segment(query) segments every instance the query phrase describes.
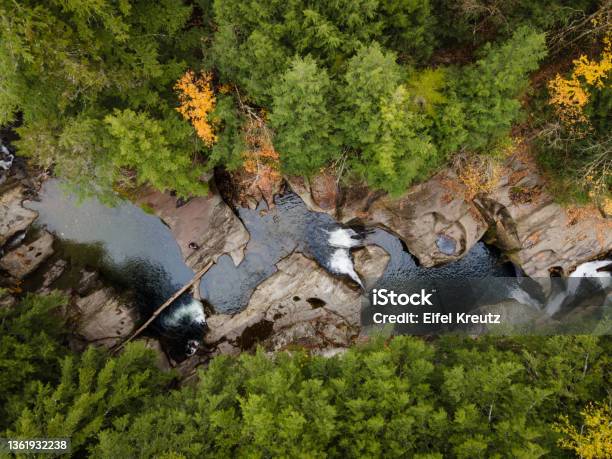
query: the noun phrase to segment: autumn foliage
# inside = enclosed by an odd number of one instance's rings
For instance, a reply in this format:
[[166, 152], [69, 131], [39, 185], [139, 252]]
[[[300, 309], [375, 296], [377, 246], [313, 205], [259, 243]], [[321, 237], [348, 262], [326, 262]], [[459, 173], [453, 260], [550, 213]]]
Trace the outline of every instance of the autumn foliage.
[[210, 147], [216, 142], [217, 138], [214, 128], [209, 119], [209, 115], [215, 109], [216, 101], [211, 84], [212, 74], [203, 72], [197, 75], [189, 69], [176, 84], [175, 88], [178, 92], [180, 105], [177, 109], [185, 119], [189, 120], [195, 129], [198, 136], [206, 145]]
[[612, 67], [612, 36], [607, 36], [604, 40], [604, 50], [600, 59], [589, 59], [586, 55], [582, 55], [577, 59], [573, 61], [574, 68], [569, 78], [565, 78], [558, 74], [549, 82], [550, 102], [554, 107], [559, 117], [565, 124], [570, 125], [589, 122], [583, 110], [591, 99], [591, 88], [602, 90], [605, 86], [605, 81]]
[[583, 420], [583, 425], [578, 429], [571, 424], [567, 416], [561, 416], [561, 422], [555, 426], [555, 429], [564, 436], [559, 440], [559, 446], [573, 451], [580, 457], [586, 459], [595, 459], [608, 457], [612, 457], [612, 413], [609, 406], [590, 404], [580, 412]]
[[280, 171], [280, 162], [279, 155], [272, 143], [272, 136], [262, 116], [251, 114], [243, 127], [246, 149], [243, 154], [243, 167], [239, 173], [242, 184], [248, 194], [263, 197], [270, 206], [273, 202], [273, 195], [278, 192], [282, 177]]

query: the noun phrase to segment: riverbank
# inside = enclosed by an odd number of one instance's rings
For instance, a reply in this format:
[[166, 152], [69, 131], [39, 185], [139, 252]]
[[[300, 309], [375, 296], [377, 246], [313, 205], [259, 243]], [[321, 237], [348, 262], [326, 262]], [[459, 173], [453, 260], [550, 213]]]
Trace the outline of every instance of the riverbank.
[[[303, 199], [287, 198], [271, 207], [262, 204], [244, 209], [217, 190], [237, 185], [230, 183], [217, 184], [211, 179], [209, 195], [183, 202], [171, 194], [143, 187], [133, 201], [162, 220], [168, 227], [151, 239], [164, 247], [178, 246], [172, 256], [179, 273], [162, 290], [158, 284], [156, 301], [159, 305], [209, 259], [217, 263], [193, 294], [206, 300], [208, 331], [198, 354], [181, 365], [186, 374], [215, 354], [235, 354], [249, 350], [258, 344], [273, 352], [298, 345], [326, 355], [342, 351], [361, 339], [359, 312], [362, 306], [362, 292], [352, 281], [334, 276], [317, 261], [318, 233], [337, 221], [386, 229], [370, 237], [369, 245], [354, 252], [355, 271], [371, 286], [386, 273], [388, 278], [407, 279], [430, 275], [427, 270], [445, 264], [441, 272], [448, 276], [486, 276], [496, 265], [486, 249], [479, 259], [475, 247], [483, 238], [494, 245], [529, 276], [547, 278], [553, 273], [569, 274], [579, 263], [602, 257], [612, 249], [612, 234], [609, 219], [591, 213], [579, 219], [553, 202], [542, 182], [524, 157], [509, 157], [494, 185], [487, 192], [471, 194], [458, 171], [449, 168], [428, 181], [413, 187], [396, 200], [365, 189], [341, 189], [330, 176], [315, 176], [310, 182], [290, 177], [286, 178], [287, 187]], [[53, 258], [53, 238], [49, 232], [29, 230], [38, 215], [23, 205], [24, 197], [34, 197], [40, 188], [26, 187], [18, 180], [2, 194], [6, 225], [2, 231], [7, 252], [0, 263], [21, 260], [24, 253], [41, 254], [33, 261], [23, 263], [8, 273], [14, 288], [22, 277], [29, 291], [46, 291], [59, 287], [72, 293], [69, 316], [82, 345], [92, 343], [111, 347], [129, 335], [147, 312], [135, 304], [131, 289], [142, 287], [125, 279], [117, 285], [90, 268], [75, 274], [73, 259]], [[94, 207], [85, 219], [93, 228], [79, 228], [95, 240], [96, 219], [105, 210]], [[131, 240], [150, 246], [144, 230], [137, 230], [121, 249], [126, 259]], [[60, 224], [74, 225], [58, 206], [45, 209]], [[113, 224], [125, 237], [131, 224], [119, 219]], [[91, 259], [108, 257], [108, 248], [93, 254]], [[26, 236], [17, 244], [6, 244], [20, 234]], [[129, 215], [145, 215], [141, 210], [129, 208]], [[57, 206], [62, 196], [55, 193], [52, 198]], [[152, 275], [149, 284], [162, 282]], [[157, 260], [164, 266], [168, 254]], [[151, 346], [160, 349], [160, 344], [152, 339]], [[165, 366], [177, 364], [165, 358]], [[41, 184], [46, 177], [41, 175], [36, 182]]]

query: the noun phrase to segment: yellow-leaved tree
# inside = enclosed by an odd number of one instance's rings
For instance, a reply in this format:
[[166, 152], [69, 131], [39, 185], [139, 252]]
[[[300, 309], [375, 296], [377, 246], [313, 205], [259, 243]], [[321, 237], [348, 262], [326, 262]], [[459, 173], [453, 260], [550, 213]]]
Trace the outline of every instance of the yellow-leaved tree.
[[612, 37], [609, 35], [604, 38], [604, 49], [600, 59], [589, 59], [586, 55], [582, 55], [577, 59], [573, 61], [574, 68], [569, 78], [565, 78], [558, 74], [548, 84], [550, 95], [550, 102], [554, 107], [561, 121], [568, 125], [574, 125], [580, 123], [588, 123], [589, 121], [583, 110], [591, 98], [591, 90], [596, 89], [603, 89], [606, 83], [606, 79], [612, 67]]
[[180, 105], [177, 109], [194, 127], [198, 136], [204, 143], [208, 147], [212, 146], [217, 140], [217, 136], [214, 131], [214, 127], [208, 117], [214, 109], [216, 104], [216, 99], [212, 87], [212, 74], [203, 72], [198, 75], [189, 70], [179, 79], [175, 86], [178, 93]]
[[586, 459], [600, 459], [612, 457], [612, 417], [610, 407], [605, 404], [600, 405], [590, 404], [581, 411], [583, 423], [579, 429], [570, 423], [566, 415], [562, 417], [560, 422], [554, 426], [555, 430], [564, 436], [558, 441], [559, 446], [573, 451], [580, 457]]

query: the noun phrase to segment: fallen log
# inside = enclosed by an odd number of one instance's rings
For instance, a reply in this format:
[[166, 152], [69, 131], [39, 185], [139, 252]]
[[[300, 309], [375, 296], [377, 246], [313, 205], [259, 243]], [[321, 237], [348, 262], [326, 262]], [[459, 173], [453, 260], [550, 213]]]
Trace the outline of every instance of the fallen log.
[[113, 355], [118, 353], [123, 347], [139, 335], [171, 304], [190, 288], [211, 268], [214, 263], [210, 260], [202, 269], [195, 274], [191, 281], [186, 284], [174, 293], [169, 299], [156, 309], [150, 317], [137, 329], [128, 337], [123, 341], [114, 347], [111, 352]]

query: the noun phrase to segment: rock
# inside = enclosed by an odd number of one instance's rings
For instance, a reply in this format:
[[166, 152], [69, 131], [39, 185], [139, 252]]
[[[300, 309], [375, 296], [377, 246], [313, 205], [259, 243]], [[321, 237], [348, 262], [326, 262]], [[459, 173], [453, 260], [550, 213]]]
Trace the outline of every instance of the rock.
[[0, 140], [0, 185], [5, 182], [10, 172], [11, 167], [13, 164], [14, 159], [14, 155], [10, 153], [7, 147], [3, 145]]
[[298, 194], [302, 199], [310, 210], [318, 212], [323, 212], [333, 216], [336, 214], [336, 207], [338, 196], [338, 188], [335, 177], [330, 172], [322, 172], [315, 176], [309, 181], [301, 177], [293, 176], [286, 177], [285, 179], [294, 193]]
[[53, 253], [53, 236], [45, 230], [40, 238], [29, 244], [21, 246], [5, 255], [0, 261], [0, 268], [6, 271], [15, 278], [22, 279], [32, 272], [45, 260]]
[[15, 306], [17, 302], [16, 301], [14, 297], [5, 291], [3, 292], [0, 288], [0, 309], [5, 308], [10, 308]]
[[55, 262], [43, 275], [43, 282], [41, 292], [47, 292], [50, 290], [50, 286], [62, 275], [66, 268], [68, 263], [64, 260], [60, 259]]
[[99, 273], [95, 271], [81, 270], [81, 276], [77, 288], [77, 293], [80, 295], [85, 295], [95, 288], [100, 287], [99, 277]]
[[566, 276], [577, 265], [596, 258], [612, 250], [612, 220], [604, 218], [596, 209], [582, 208], [565, 208], [554, 202], [552, 197], [545, 189], [543, 179], [533, 171], [535, 167], [516, 157], [510, 159], [505, 168], [505, 172], [498, 185], [491, 193], [479, 197], [476, 201], [481, 211], [491, 226], [495, 244], [510, 254], [513, 261], [522, 267], [526, 274], [532, 277], [548, 277], [551, 270], [560, 268]]
[[156, 355], [156, 364], [159, 369], [163, 371], [169, 370], [171, 367], [169, 360], [160, 343], [156, 338], [147, 337], [142, 339], [146, 348], [151, 349]]
[[355, 219], [366, 220], [368, 216], [368, 210], [372, 203], [384, 195], [384, 192], [370, 190], [367, 186], [355, 184], [345, 188], [340, 188], [336, 183], [337, 179], [328, 171], [317, 175], [309, 181], [301, 177], [293, 176], [286, 176], [285, 180], [293, 192], [300, 196], [309, 210], [329, 214], [341, 222], [345, 223]]
[[216, 190], [211, 190], [208, 196], [192, 198], [181, 206], [177, 208], [177, 198], [168, 193], [163, 193], [148, 187], [140, 193], [136, 201], [140, 204], [152, 209], [170, 228], [180, 248], [187, 265], [196, 271], [200, 269], [210, 260], [216, 261], [218, 257], [225, 253], [229, 253], [236, 265], [240, 263], [244, 255], [243, 251], [249, 239], [248, 233], [238, 218], [224, 201]]
[[465, 199], [464, 188], [457, 180], [448, 175], [441, 175], [410, 189], [406, 194], [396, 199], [386, 196], [375, 201], [370, 207], [367, 213], [366, 222], [370, 224], [382, 224], [394, 232], [403, 239], [411, 253], [417, 257], [423, 266], [430, 267], [456, 260], [465, 255], [484, 234], [488, 226], [487, 222], [473, 203]]
[[89, 342], [111, 348], [127, 337], [136, 327], [137, 314], [132, 306], [126, 303], [111, 288], [102, 288], [85, 297], [78, 299], [76, 303], [77, 315], [75, 319], [77, 333]]
[[327, 348], [329, 349], [324, 349], [319, 352], [316, 353], [316, 354], [326, 358], [330, 358], [341, 355], [347, 352], [347, 348]]
[[1, 195], [0, 198], [0, 247], [4, 245], [12, 236], [27, 229], [36, 218], [38, 214], [34, 211], [27, 209], [22, 206], [22, 202], [24, 198], [24, 189], [21, 187], [16, 187]]
[[366, 280], [366, 283], [376, 280], [381, 277], [385, 270], [390, 259], [390, 257], [385, 250], [377, 246], [367, 246], [354, 252], [354, 263], [355, 269], [362, 279]]
[[333, 216], [335, 212], [335, 209], [326, 211], [318, 206], [314, 201], [311, 194], [311, 190], [309, 184], [303, 177], [295, 176], [288, 176], [284, 178], [291, 189], [295, 193], [302, 199], [309, 210], [317, 212], [324, 212], [329, 214]]
[[331, 174], [326, 172], [317, 175], [312, 178], [310, 182], [311, 195], [315, 204], [325, 211], [330, 210], [335, 210], [338, 194], [338, 188], [336, 178]]
[[277, 263], [278, 272], [260, 284], [253, 294], [246, 309], [234, 316], [224, 315], [214, 315], [208, 318], [209, 332], [205, 338], [207, 344], [218, 347], [224, 343], [229, 343], [232, 347], [225, 346], [224, 353], [233, 348], [247, 349], [260, 342], [269, 350], [278, 350], [294, 344], [315, 349], [350, 346], [359, 332], [359, 319], [361, 303], [360, 291], [353, 288], [347, 283], [328, 274], [313, 261], [298, 253], [295, 253]]

